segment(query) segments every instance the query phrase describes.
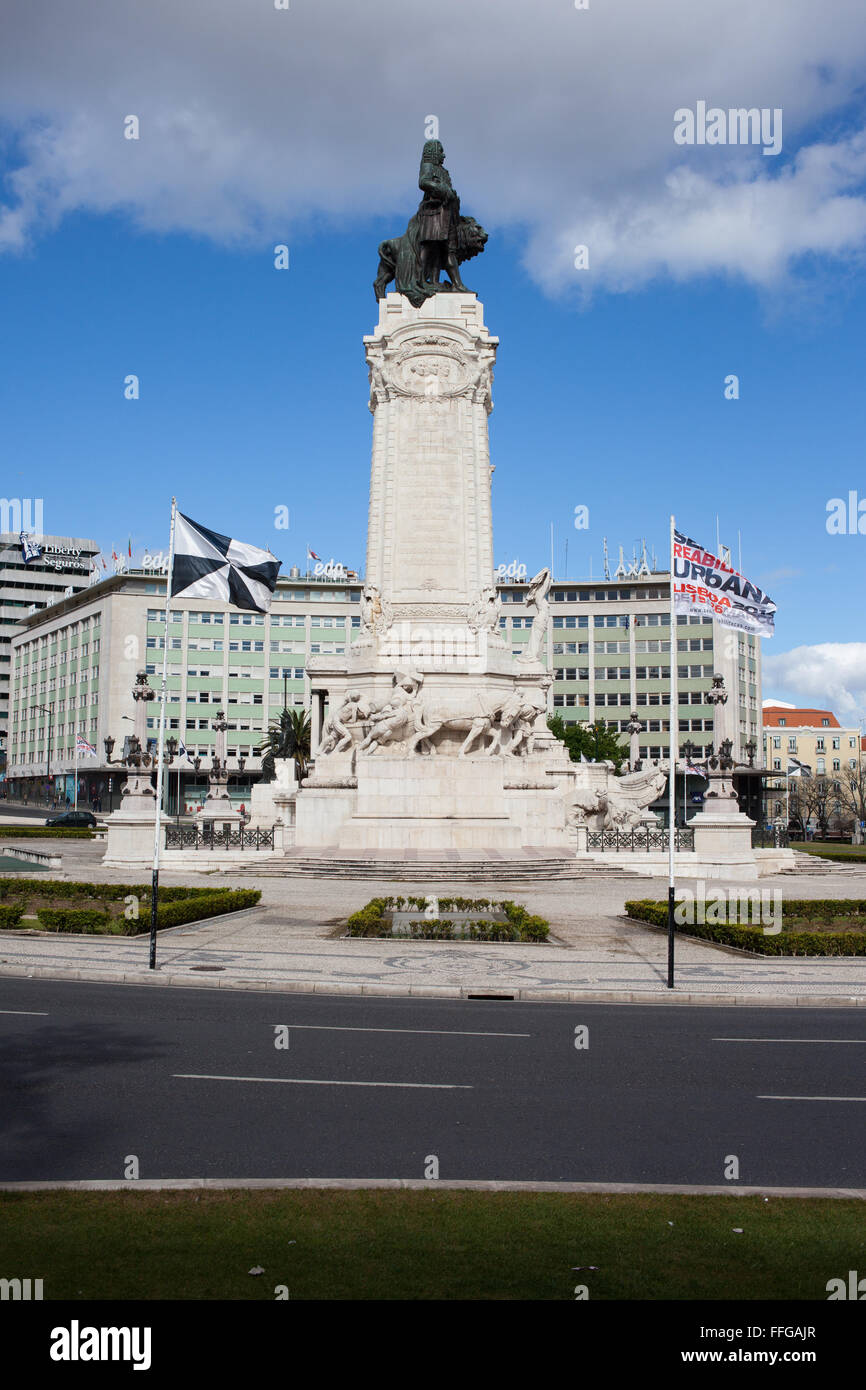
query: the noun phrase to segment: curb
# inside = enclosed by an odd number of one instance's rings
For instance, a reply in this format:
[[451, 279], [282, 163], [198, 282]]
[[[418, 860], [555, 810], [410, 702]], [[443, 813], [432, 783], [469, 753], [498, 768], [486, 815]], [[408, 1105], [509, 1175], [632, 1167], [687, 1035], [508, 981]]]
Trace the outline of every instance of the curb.
[[584, 1194], [640, 1194], [757, 1197], [799, 1199], [827, 1198], [866, 1201], [866, 1189], [738, 1186], [583, 1182], [543, 1182], [496, 1180], [356, 1179], [323, 1179], [309, 1178], [287, 1179], [237, 1179], [177, 1179], [83, 1180], [0, 1183], [0, 1192], [16, 1193], [66, 1190], [71, 1191], [170, 1190], [428, 1190], [432, 1188], [450, 1190]]
[[847, 1008], [866, 1007], [866, 993], [849, 996], [830, 995], [732, 994], [669, 991], [660, 987], [658, 992], [530, 987], [477, 985], [458, 986], [402, 985], [299, 980], [265, 980], [245, 981], [208, 975], [183, 975], [144, 971], [133, 973], [116, 970], [83, 970], [75, 968], [0, 965], [0, 978], [20, 978], [183, 988], [323, 995], [528, 1002], [613, 1003], [731, 1007]]

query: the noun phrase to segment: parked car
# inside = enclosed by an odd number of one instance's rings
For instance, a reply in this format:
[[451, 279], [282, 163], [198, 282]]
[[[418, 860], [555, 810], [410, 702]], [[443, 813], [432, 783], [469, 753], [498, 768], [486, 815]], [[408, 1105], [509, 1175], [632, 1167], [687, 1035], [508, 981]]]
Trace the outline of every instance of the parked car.
[[97, 827], [97, 819], [90, 811], [69, 811], [58, 816], [48, 818], [44, 824], [49, 827], [84, 828]]

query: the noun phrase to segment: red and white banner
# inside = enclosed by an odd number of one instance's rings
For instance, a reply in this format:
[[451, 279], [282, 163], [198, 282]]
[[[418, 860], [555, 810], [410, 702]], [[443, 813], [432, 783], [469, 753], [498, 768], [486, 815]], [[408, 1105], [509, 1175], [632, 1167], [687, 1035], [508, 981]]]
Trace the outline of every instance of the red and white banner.
[[674, 611], [678, 614], [698, 614], [715, 619], [723, 626], [766, 637], [773, 636], [776, 604], [762, 589], [749, 581], [728, 563], [678, 531], [674, 531], [672, 576]]

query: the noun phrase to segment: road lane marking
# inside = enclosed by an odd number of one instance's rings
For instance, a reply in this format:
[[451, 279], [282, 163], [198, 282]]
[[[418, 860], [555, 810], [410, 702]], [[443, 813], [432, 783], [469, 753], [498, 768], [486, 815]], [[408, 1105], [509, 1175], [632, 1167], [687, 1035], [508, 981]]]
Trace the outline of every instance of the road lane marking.
[[825, 1043], [866, 1044], [866, 1038], [855, 1039], [849, 1038], [758, 1038], [736, 1037], [715, 1037], [712, 1041], [731, 1042], [746, 1042], [757, 1043], [772, 1042], [795, 1043]]
[[354, 1081], [331, 1079], [316, 1079], [260, 1077], [196, 1074], [172, 1074], [175, 1079], [200, 1079], [212, 1081], [234, 1081], [258, 1083], [293, 1084], [310, 1085], [427, 1089], [475, 1089], [472, 1085], [449, 1083], [401, 1083], [382, 1081]]
[[862, 1097], [813, 1096], [760, 1095], [756, 1098], [763, 1099], [779, 1100], [802, 1101], [822, 1101], [845, 1102], [861, 1102], [866, 1103], [866, 1096]]
[[0, 1010], [0, 1014], [4, 1015], [29, 1016], [49, 1016], [47, 1011], [32, 1011], [10, 1010]]
[[530, 1038], [533, 1034], [525, 1033], [497, 1032], [489, 1031], [445, 1030], [431, 1030], [365, 1027], [318, 1025], [303, 1025], [290, 1023], [283, 1025], [290, 1029], [322, 1030], [327, 1031], [356, 1031], [382, 1033], [393, 1033], [427, 1035], [462, 1036], [486, 1036], [499, 1037]]

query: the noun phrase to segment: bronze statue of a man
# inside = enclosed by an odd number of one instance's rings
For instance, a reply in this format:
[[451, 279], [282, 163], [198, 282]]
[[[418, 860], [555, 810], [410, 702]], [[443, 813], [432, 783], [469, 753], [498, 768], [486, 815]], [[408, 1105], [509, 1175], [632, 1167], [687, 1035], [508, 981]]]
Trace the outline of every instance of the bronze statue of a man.
[[418, 230], [420, 277], [422, 284], [439, 284], [441, 271], [445, 270], [455, 291], [465, 289], [460, 275], [457, 256], [457, 233], [460, 217], [460, 200], [452, 185], [449, 173], [444, 165], [445, 150], [439, 140], [428, 140], [423, 147], [419, 176], [419, 187], [424, 195], [418, 210]]
[[[435, 294], [453, 290], [469, 293], [461, 277], [459, 267], [462, 262], [478, 255], [483, 251], [488, 238], [486, 232], [474, 218], [461, 215], [459, 199], [444, 163], [444, 150], [439, 140], [429, 140], [423, 147], [418, 183], [424, 196], [403, 235], [383, 241], [379, 247], [379, 268], [373, 289], [378, 300], [385, 297], [390, 283], [417, 308]], [[440, 281], [443, 270], [449, 278]]]

